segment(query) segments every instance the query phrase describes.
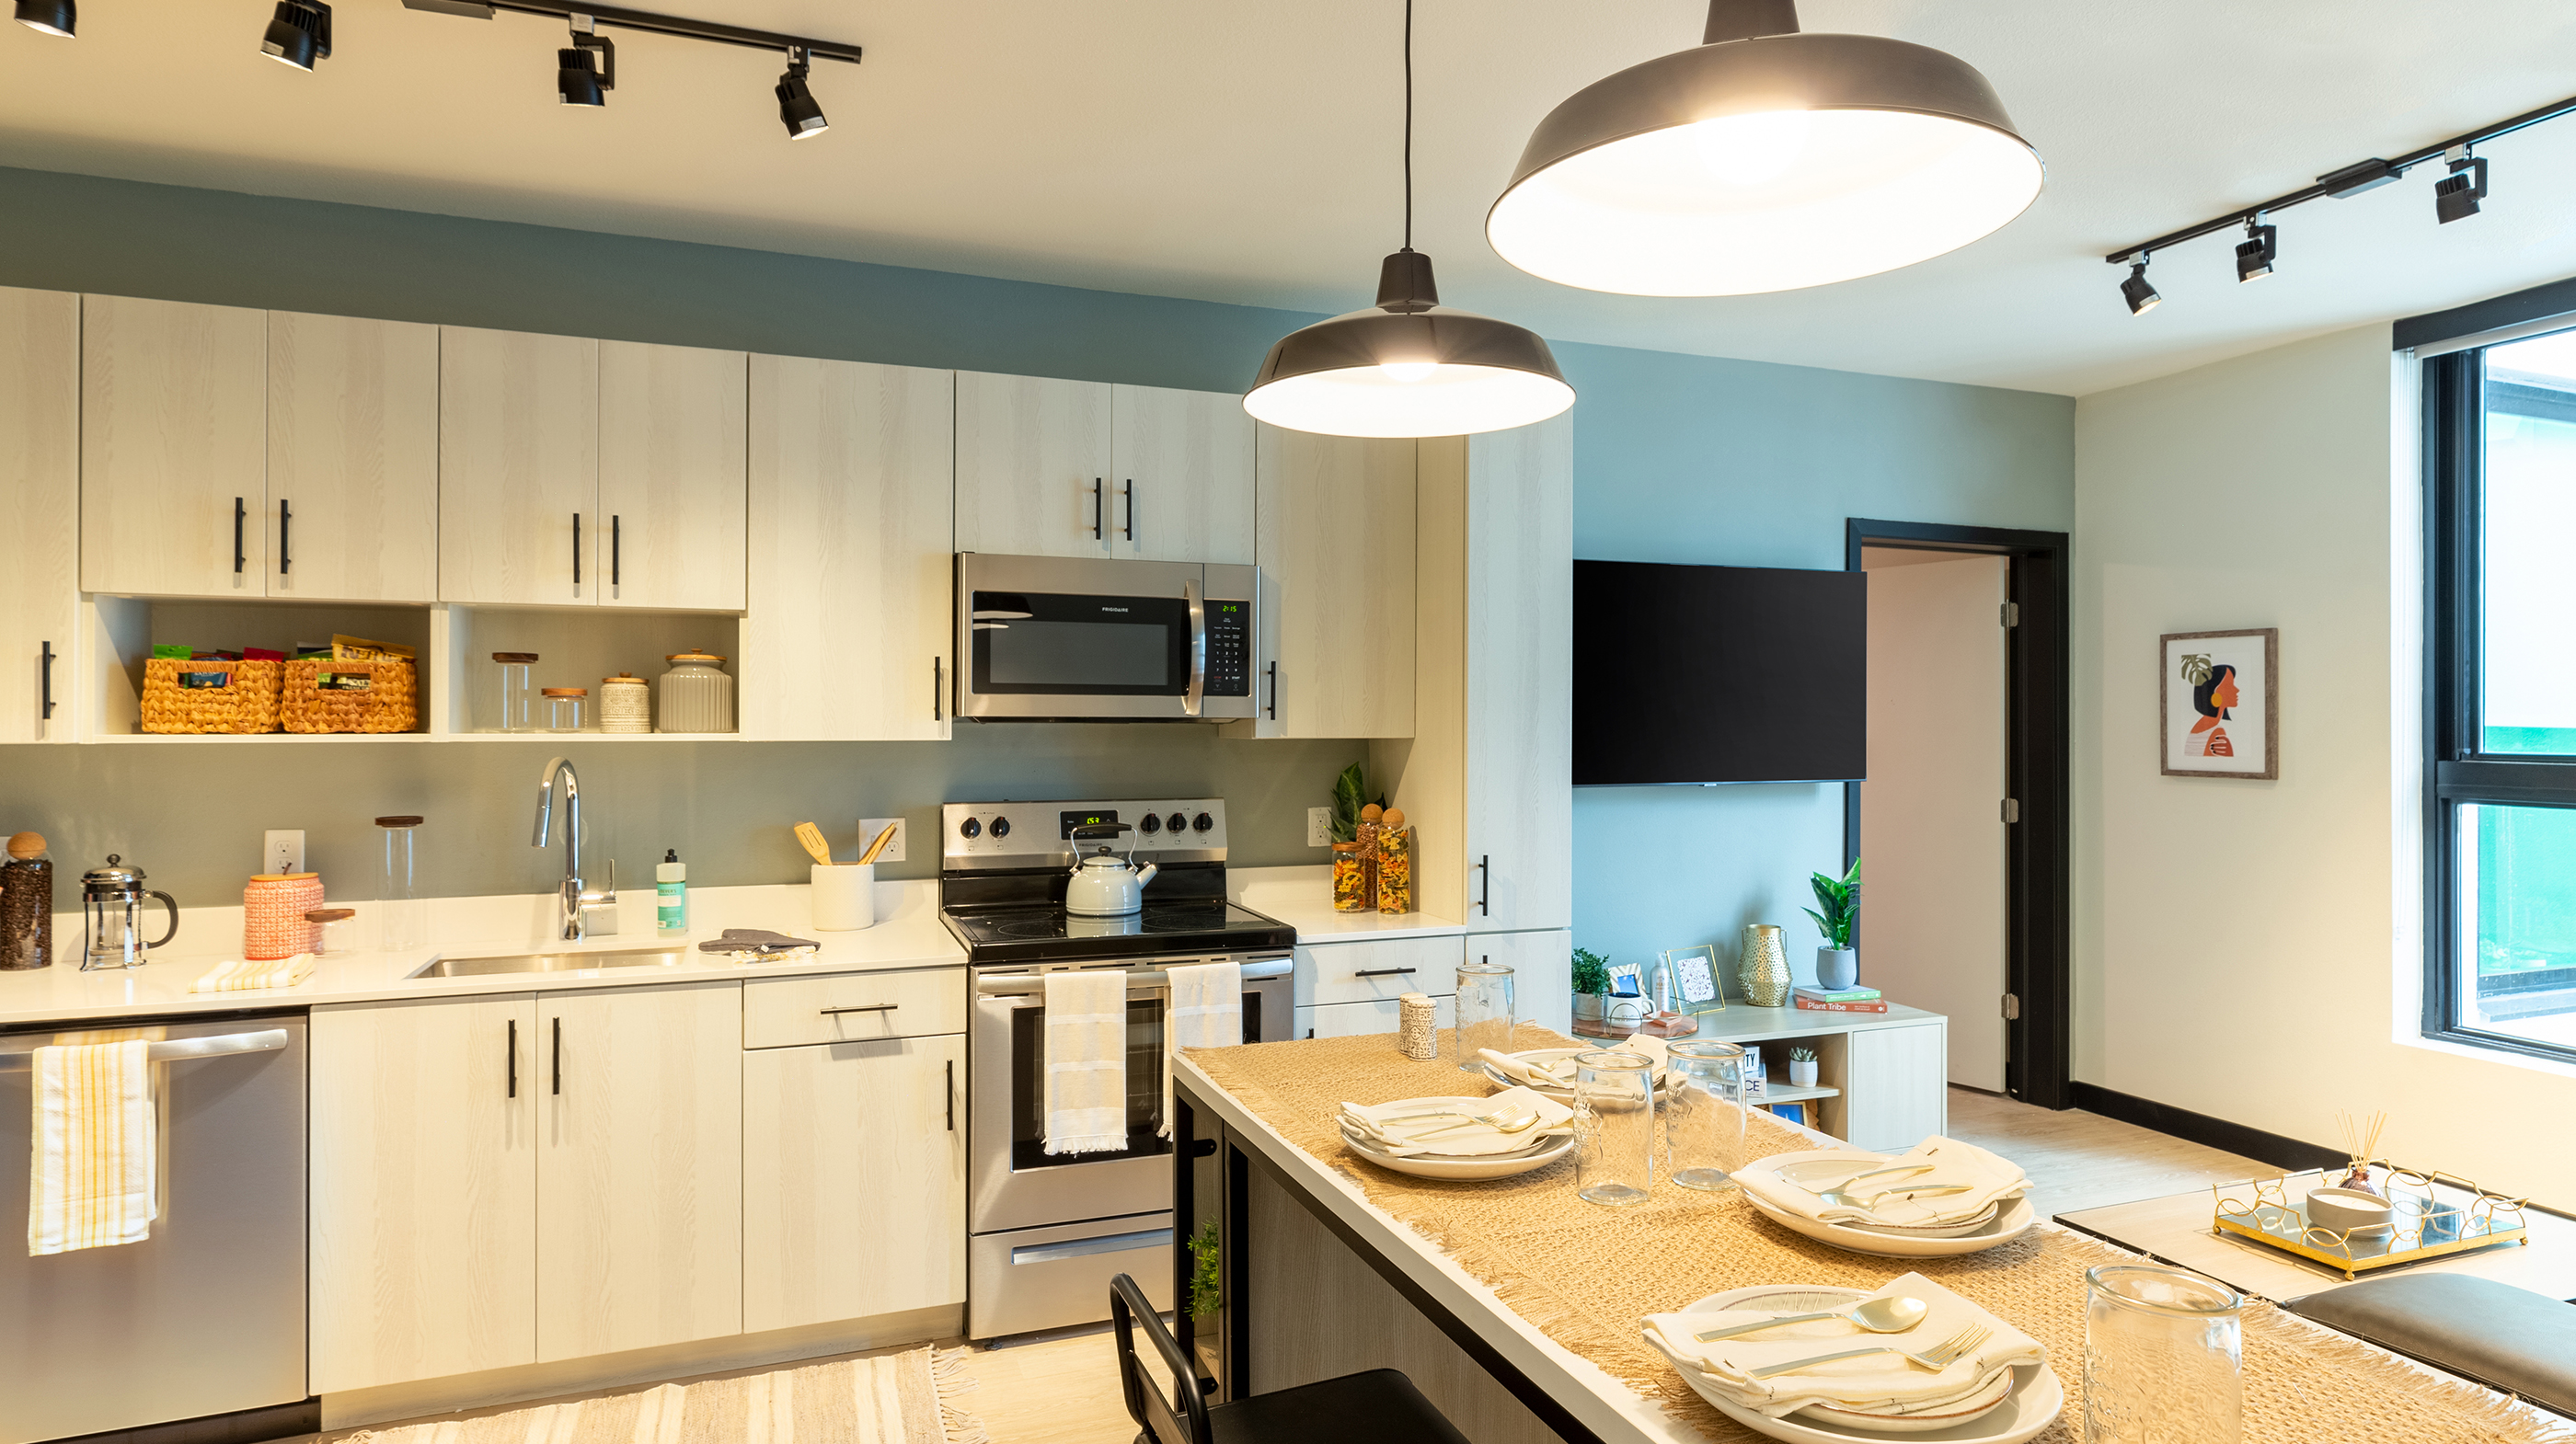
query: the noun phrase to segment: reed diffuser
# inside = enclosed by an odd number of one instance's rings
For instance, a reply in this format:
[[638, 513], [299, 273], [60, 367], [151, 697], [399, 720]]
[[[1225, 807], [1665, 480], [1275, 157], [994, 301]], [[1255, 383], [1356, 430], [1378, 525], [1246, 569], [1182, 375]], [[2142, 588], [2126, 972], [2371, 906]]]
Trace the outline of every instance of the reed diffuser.
[[2364, 1121], [2347, 1112], [2338, 1111], [2338, 1117], [2350, 1162], [2348, 1173], [2338, 1187], [2378, 1196], [2380, 1192], [2371, 1182], [2370, 1162], [2377, 1154], [2379, 1140], [2387, 1124], [2388, 1114], [2384, 1111], [2373, 1112]]

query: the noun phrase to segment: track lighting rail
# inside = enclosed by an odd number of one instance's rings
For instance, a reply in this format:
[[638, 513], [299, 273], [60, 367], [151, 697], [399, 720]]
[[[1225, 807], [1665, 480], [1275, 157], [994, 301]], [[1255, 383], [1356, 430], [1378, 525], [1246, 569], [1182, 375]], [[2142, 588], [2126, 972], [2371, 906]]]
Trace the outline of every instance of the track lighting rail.
[[2149, 254], [2191, 240], [2259, 222], [2264, 215], [2324, 197], [2345, 198], [2396, 180], [2413, 167], [2575, 112], [2576, 97], [2571, 97], [2479, 128], [2392, 159], [2369, 159], [2328, 173], [2309, 186], [2231, 212], [2178, 231], [2107, 253], [2105, 262], [2124, 266], [2145, 260]]
[[812, 59], [827, 59], [856, 64], [862, 60], [861, 46], [650, 12], [588, 3], [584, 0], [404, 0], [405, 8], [487, 20], [500, 11], [570, 20], [575, 14], [591, 17], [598, 25], [771, 51], [801, 51]]

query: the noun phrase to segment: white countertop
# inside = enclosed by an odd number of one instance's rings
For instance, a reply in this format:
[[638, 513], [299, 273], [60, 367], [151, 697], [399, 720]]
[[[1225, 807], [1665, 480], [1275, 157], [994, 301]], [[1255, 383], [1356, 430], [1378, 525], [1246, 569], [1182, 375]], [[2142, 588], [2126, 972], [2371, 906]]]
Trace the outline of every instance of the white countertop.
[[1464, 923], [1417, 912], [1392, 916], [1374, 912], [1339, 913], [1332, 906], [1330, 864], [1232, 869], [1228, 876], [1229, 900], [1295, 927], [1299, 945], [1460, 935], [1467, 931]]
[[[369, 951], [319, 959], [310, 978], [291, 988], [192, 994], [190, 986], [218, 962], [239, 955], [240, 907], [184, 908], [177, 938], [142, 968], [81, 972], [77, 965], [81, 939], [80, 914], [56, 914], [56, 965], [42, 970], [0, 973], [0, 1028], [48, 1023], [380, 1000], [629, 986], [712, 979], [747, 979], [964, 965], [964, 952], [939, 919], [934, 880], [877, 882], [878, 922], [869, 929], [846, 932], [813, 931], [809, 885], [691, 889], [691, 933], [664, 939], [653, 930], [654, 895], [650, 886], [622, 894], [618, 932], [571, 945], [547, 941], [553, 894], [431, 900], [431, 946], [395, 952]], [[693, 960], [681, 964], [423, 978], [408, 975], [438, 958], [541, 952], [619, 952], [660, 947], [685, 949]], [[816, 955], [774, 963], [741, 964], [696, 950], [728, 927], [765, 928], [822, 944]], [[157, 932], [161, 913], [153, 908], [146, 923]]]

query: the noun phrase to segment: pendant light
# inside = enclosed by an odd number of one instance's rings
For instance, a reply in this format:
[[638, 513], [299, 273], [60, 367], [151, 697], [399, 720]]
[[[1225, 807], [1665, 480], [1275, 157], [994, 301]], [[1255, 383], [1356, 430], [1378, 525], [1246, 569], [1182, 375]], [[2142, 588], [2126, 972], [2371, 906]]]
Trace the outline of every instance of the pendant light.
[[1881, 36], [1800, 33], [1794, 0], [1711, 0], [1703, 45], [1628, 68], [1575, 93], [1540, 122], [1488, 220], [1488, 238], [1502, 258], [1531, 274], [1572, 286], [1624, 294], [1680, 296], [1751, 294], [1826, 284], [1901, 268], [1949, 252], [1999, 229], [2026, 209], [2041, 189], [2044, 167], [1980, 72], [1945, 52]]
[[1405, 11], [1405, 247], [1383, 259], [1376, 306], [1331, 318], [1289, 334], [1271, 347], [1243, 406], [1257, 420], [1294, 430], [1344, 436], [1397, 438], [1471, 434], [1532, 424], [1564, 412], [1576, 399], [1543, 338], [1523, 327], [1439, 304], [1430, 257], [1412, 249], [1412, 4]]

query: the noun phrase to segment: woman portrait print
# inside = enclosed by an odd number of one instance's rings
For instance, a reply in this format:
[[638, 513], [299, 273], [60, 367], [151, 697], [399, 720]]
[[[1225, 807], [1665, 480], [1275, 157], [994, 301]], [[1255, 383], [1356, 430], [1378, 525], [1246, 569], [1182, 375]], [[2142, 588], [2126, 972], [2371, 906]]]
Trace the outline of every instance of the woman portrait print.
[[2193, 685], [2193, 707], [2199, 715], [2185, 743], [2186, 756], [2207, 758], [2232, 757], [2236, 754], [2224, 726], [2241, 699], [2234, 665], [2212, 663], [2207, 654], [2190, 654], [2182, 658], [2182, 678]]

